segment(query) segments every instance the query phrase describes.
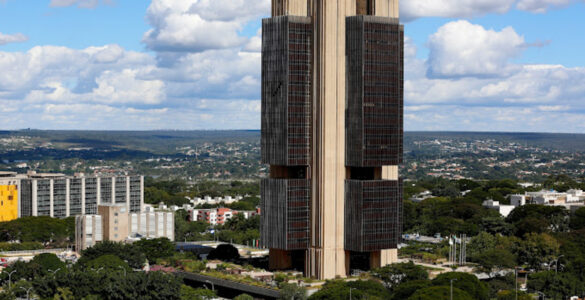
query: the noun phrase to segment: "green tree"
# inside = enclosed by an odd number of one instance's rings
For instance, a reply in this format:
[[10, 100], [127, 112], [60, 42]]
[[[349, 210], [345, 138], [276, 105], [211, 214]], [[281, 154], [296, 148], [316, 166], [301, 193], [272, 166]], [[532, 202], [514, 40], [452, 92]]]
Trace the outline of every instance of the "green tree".
[[59, 269], [64, 271], [66, 264], [59, 259], [55, 254], [49, 253], [45, 253], [37, 255], [31, 260], [30, 264], [36, 264], [40, 266], [42, 271], [44, 272], [53, 271], [53, 272]]
[[208, 289], [202, 288], [195, 289], [191, 287], [186, 285], [182, 285], [180, 291], [180, 299], [183, 300], [207, 300], [212, 299], [216, 297], [216, 293], [213, 291]]
[[118, 256], [110, 254], [106, 254], [101, 256], [86, 263], [87, 267], [92, 269], [97, 270], [101, 268], [107, 269], [107, 272], [114, 270], [118, 271], [122, 269], [126, 269], [128, 271], [132, 271], [128, 264], [118, 257]]
[[470, 300], [475, 299], [464, 291], [454, 287], [450, 290], [450, 286], [432, 286], [434, 287], [429, 287], [419, 290], [412, 295], [408, 300], [450, 300], [451, 291], [453, 295], [452, 300]]
[[286, 300], [306, 300], [307, 298], [307, 293], [306, 289], [296, 284], [292, 283], [281, 283], [279, 287], [280, 289], [280, 295], [279, 299]]
[[428, 273], [423, 267], [416, 265], [412, 262], [407, 263], [401, 263], [393, 264], [380, 268], [372, 270], [372, 275], [382, 280], [384, 284], [389, 290], [393, 290], [393, 288], [404, 282], [415, 280], [428, 280]]
[[584, 229], [585, 227], [585, 207], [582, 207], [577, 210], [570, 218], [570, 226], [572, 230], [577, 230]]
[[470, 241], [467, 247], [468, 255], [472, 259], [478, 256], [485, 251], [495, 249], [497, 242], [497, 238], [493, 235], [489, 233], [485, 232], [480, 232], [478, 235], [473, 237]]
[[57, 288], [57, 292], [54, 296], [53, 299], [56, 300], [75, 300], [75, 298], [73, 295], [73, 294], [69, 288]]
[[341, 299], [348, 299], [350, 294], [350, 288], [351, 290], [352, 299], [389, 299], [391, 296], [389, 292], [381, 283], [372, 280], [362, 281], [361, 280], [348, 282], [340, 280], [333, 280], [331, 281], [327, 281], [320, 290], [309, 297], [310, 300]]
[[[509, 290], [502, 290], [497, 293], [497, 300], [534, 300], [534, 298], [530, 295], [526, 293], [521, 291]], [[517, 297], [516, 295], [517, 292]]]
[[583, 282], [570, 273], [556, 273], [553, 271], [544, 271], [536, 273], [530, 275], [528, 281], [528, 287], [529, 289], [543, 292], [547, 297], [555, 299], [566, 299], [571, 296], [578, 295], [583, 292]]
[[[251, 296], [247, 294], [241, 294], [237, 296], [233, 299], [236, 300], [253, 300], [255, 299]], [[287, 298], [290, 299], [292, 298]]]
[[160, 258], [165, 258], [169, 257], [173, 255], [175, 251], [175, 244], [167, 238], [159, 238], [155, 239], [143, 239], [134, 243], [134, 245], [138, 248], [140, 252], [144, 253], [149, 262], [154, 262]]
[[400, 284], [394, 288], [392, 299], [395, 300], [400, 300], [407, 299], [417, 291], [431, 286], [431, 280], [414, 280], [412, 281], [408, 281]]
[[512, 268], [517, 265], [516, 258], [509, 250], [501, 249], [489, 249], [480, 254], [475, 257], [475, 261], [479, 264], [481, 271], [488, 273], [491, 277], [493, 272], [497, 272], [503, 269], [507, 269]]
[[524, 263], [534, 269], [541, 270], [544, 263], [549, 263], [558, 257], [559, 255], [560, 246], [557, 240], [553, 237], [544, 233], [539, 234], [531, 233], [526, 235], [522, 241], [517, 246], [517, 255], [519, 262]]
[[484, 283], [480, 282], [476, 276], [471, 274], [458, 272], [451, 272], [438, 275], [435, 279], [432, 280], [432, 284], [435, 286], [450, 286], [451, 281], [453, 280], [453, 286], [463, 291], [464, 291], [475, 299], [480, 300], [485, 300], [489, 299], [489, 291], [487, 287]]
[[132, 244], [126, 244], [109, 241], [104, 241], [99, 243], [92, 247], [86, 249], [82, 252], [82, 256], [78, 262], [83, 265], [88, 262], [101, 256], [109, 254], [117, 256], [128, 263], [129, 266], [137, 269], [142, 268], [146, 260], [145, 254], [141, 252], [139, 248]]

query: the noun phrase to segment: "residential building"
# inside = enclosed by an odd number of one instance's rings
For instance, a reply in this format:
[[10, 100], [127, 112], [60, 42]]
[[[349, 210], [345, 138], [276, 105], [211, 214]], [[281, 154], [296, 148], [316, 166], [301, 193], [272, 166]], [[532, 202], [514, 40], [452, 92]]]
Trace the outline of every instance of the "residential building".
[[19, 180], [15, 179], [16, 173], [12, 172], [0, 172], [0, 222], [4, 222], [13, 220], [18, 218], [19, 214], [18, 200], [19, 188]]
[[80, 174], [74, 176], [66, 176], [62, 174], [38, 174], [33, 172], [20, 180], [20, 216], [46, 216], [63, 218], [71, 216], [87, 214], [97, 214], [97, 206], [104, 204], [124, 204], [129, 212], [141, 212], [144, 204], [144, 176], [93, 177]]
[[113, 241], [118, 242], [123, 241], [128, 237], [130, 232], [129, 223], [129, 213], [126, 206], [122, 204], [105, 204], [98, 206], [98, 214], [102, 217], [103, 223], [103, 234], [104, 240]]
[[130, 213], [129, 218], [129, 232], [131, 237], [146, 238], [158, 238], [165, 237], [174, 242], [174, 212], [166, 212], [156, 211], [158, 212], [140, 213]]
[[515, 206], [511, 205], [501, 205], [499, 201], [495, 201], [490, 199], [491, 200], [487, 200], [482, 203], [483, 207], [484, 207], [498, 211], [503, 217], [507, 217], [515, 208]]
[[299, 0], [272, 0], [272, 17], [262, 21], [262, 57], [261, 126], [262, 162], [270, 165], [269, 178], [263, 180], [261, 186], [261, 242], [270, 252], [269, 263], [271, 269], [300, 269], [309, 277], [328, 279], [347, 276], [352, 269], [380, 267], [397, 261], [397, 249], [402, 229], [402, 183], [398, 175], [398, 165], [402, 162], [403, 132], [403, 61], [404, 27], [398, 23], [398, 0], [341, 0], [321, 1]]
[[104, 205], [98, 205], [98, 215], [80, 215], [76, 216], [76, 246], [78, 251], [85, 249], [92, 246], [101, 241], [131, 242], [145, 238], [149, 239], [165, 237], [174, 242], [174, 213], [170, 212], [145, 212], [137, 213], [129, 212], [126, 205], [122, 204], [106, 204]]
[[212, 225], [222, 225], [234, 216], [238, 214], [241, 214], [247, 219], [256, 215], [260, 215], [260, 211], [259, 207], [256, 211], [240, 211], [232, 210], [228, 208], [216, 208], [212, 209], [194, 209], [190, 211], [190, 219], [193, 221], [203, 221]]

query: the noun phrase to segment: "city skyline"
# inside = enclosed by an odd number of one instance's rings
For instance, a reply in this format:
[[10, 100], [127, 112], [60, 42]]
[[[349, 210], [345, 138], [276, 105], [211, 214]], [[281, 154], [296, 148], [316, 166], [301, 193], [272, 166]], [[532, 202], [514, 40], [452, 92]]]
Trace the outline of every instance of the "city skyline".
[[[269, 1], [139, 1], [55, 0], [32, 6], [24, 1], [0, 0], [0, 66], [4, 71], [0, 76], [0, 115], [6, 122], [2, 129], [34, 128], [53, 129], [260, 129], [260, 71], [259, 38], [260, 19], [269, 14]], [[401, 2], [402, 22], [406, 23], [405, 80], [405, 130], [457, 130], [585, 133], [585, 108], [580, 100], [585, 96], [585, 59], [580, 55], [585, 49], [585, 42], [578, 38], [584, 22], [579, 17], [585, 10], [583, 1], [555, 1], [501, 0], [485, 3], [474, 1], [434, 1], [414, 0]]]

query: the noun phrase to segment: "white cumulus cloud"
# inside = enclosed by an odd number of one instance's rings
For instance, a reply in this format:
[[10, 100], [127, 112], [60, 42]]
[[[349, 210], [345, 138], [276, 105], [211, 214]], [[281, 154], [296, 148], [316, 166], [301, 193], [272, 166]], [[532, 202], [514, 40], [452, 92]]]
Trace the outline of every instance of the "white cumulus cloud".
[[517, 34], [513, 28], [507, 27], [500, 31], [488, 30], [479, 25], [472, 24], [467, 21], [462, 20], [448, 23], [439, 28], [437, 32], [430, 37], [428, 45], [430, 50], [429, 59], [429, 74], [438, 77], [483, 76], [502, 76], [509, 72], [512, 67], [507, 61], [520, 54], [526, 45], [523, 37]]
[[3, 45], [11, 43], [17, 43], [24, 42], [28, 40], [28, 37], [21, 33], [11, 34], [4, 34], [0, 32], [0, 45]]
[[112, 4], [112, 0], [51, 0], [50, 4], [48, 4], [52, 7], [67, 7], [76, 5], [77, 7], [82, 8], [94, 8], [101, 4], [105, 4], [108, 5]]
[[572, 3], [579, 2], [583, 0], [409, 0], [405, 1], [400, 1], [400, 10], [401, 18], [406, 22], [423, 17], [467, 18], [482, 16], [488, 14], [504, 14], [514, 8], [535, 13], [543, 13], [554, 8], [564, 7]]
[[239, 33], [246, 23], [269, 12], [270, 2], [265, 0], [153, 0], [147, 11], [147, 19], [153, 28], [146, 32], [143, 37], [143, 41], [151, 50], [173, 52], [179, 51], [192, 52], [200, 52], [212, 49], [223, 49], [243, 46], [248, 40]]

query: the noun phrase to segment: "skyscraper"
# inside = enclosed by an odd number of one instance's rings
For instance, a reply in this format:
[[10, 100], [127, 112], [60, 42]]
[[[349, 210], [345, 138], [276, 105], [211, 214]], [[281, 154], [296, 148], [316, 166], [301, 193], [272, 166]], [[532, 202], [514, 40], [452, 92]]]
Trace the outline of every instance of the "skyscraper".
[[270, 177], [262, 181], [262, 201], [261, 238], [263, 245], [270, 249], [270, 266], [274, 269], [301, 268], [309, 276], [324, 279], [347, 275], [351, 269], [386, 265], [397, 259], [397, 245], [401, 235], [402, 213], [402, 184], [398, 176], [398, 165], [402, 160], [403, 114], [403, 28], [398, 22], [398, 0], [272, 0], [272, 18], [263, 20], [262, 61], [262, 160], [270, 166]]

